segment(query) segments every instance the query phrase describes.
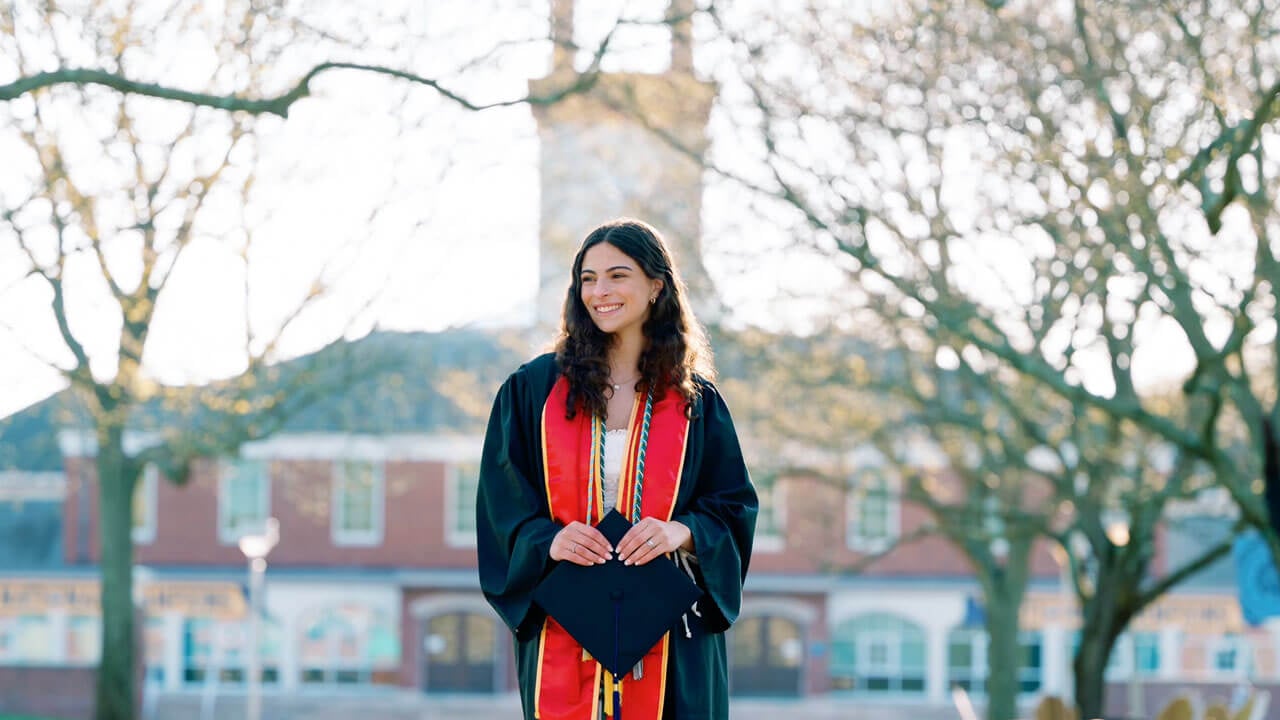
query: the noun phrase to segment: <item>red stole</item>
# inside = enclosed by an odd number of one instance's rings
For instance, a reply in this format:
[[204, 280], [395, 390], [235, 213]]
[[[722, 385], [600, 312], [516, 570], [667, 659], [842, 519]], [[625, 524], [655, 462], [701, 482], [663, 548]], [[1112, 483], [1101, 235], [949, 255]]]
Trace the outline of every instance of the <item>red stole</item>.
[[[553, 520], [563, 525], [573, 521], [586, 522], [588, 502], [594, 502], [588, 490], [593, 462], [591, 416], [580, 410], [571, 421], [566, 419], [568, 380], [561, 375], [554, 386], [544, 406], [541, 425], [545, 488]], [[557, 622], [547, 617], [541, 635], [535, 697], [536, 717], [540, 720], [597, 720], [597, 697], [604, 672], [601, 665], [584, 654], [581, 646]], [[641, 506], [641, 517], [671, 518], [680, 483], [689, 424], [684, 397], [670, 389], [653, 404], [645, 456]], [[622, 700], [626, 720], [658, 720], [663, 714], [669, 633], [645, 655], [643, 677], [636, 681], [629, 672], [622, 680]], [[628, 426], [627, 445], [618, 487], [618, 511], [631, 518], [641, 424], [645, 395], [638, 392]], [[593, 522], [598, 522], [602, 514], [597, 507], [591, 514]]]

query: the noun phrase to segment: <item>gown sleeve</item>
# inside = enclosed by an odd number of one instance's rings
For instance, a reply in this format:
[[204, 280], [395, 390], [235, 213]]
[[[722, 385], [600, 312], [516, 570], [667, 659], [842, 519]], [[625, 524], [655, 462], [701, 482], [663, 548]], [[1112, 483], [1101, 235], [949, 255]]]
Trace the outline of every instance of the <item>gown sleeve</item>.
[[537, 484], [538, 476], [531, 466], [539, 449], [533, 436], [541, 408], [533, 397], [526, 378], [518, 371], [504, 383], [495, 398], [484, 441], [480, 467], [476, 507], [477, 549], [480, 585], [485, 597], [519, 639], [525, 639], [539, 628], [544, 615], [532, 602], [532, 591], [550, 567], [549, 548], [560, 527], [550, 518], [544, 493]]
[[702, 385], [701, 415], [695, 422], [695, 429], [700, 422], [703, 447], [692, 499], [685, 509], [673, 518], [690, 528], [697, 562], [694, 566], [700, 584], [711, 600], [712, 612], [704, 613], [704, 622], [709, 632], [724, 632], [737, 617], [741, 607], [743, 585], [747, 573], [758, 508], [758, 497], [751, 483], [734, 426], [727, 407], [720, 395], [709, 382]]

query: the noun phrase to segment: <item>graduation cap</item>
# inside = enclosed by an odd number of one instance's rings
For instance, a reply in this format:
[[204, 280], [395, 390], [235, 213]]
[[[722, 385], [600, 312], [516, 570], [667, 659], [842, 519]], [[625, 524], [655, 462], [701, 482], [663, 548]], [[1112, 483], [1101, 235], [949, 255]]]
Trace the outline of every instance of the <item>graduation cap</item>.
[[[535, 589], [533, 599], [556, 621], [617, 679], [636, 665], [703, 593], [697, 585], [666, 556], [658, 557], [643, 565], [626, 565], [613, 553], [604, 564], [584, 566], [562, 561]], [[612, 510], [595, 526], [615, 548], [632, 525], [617, 510]]]

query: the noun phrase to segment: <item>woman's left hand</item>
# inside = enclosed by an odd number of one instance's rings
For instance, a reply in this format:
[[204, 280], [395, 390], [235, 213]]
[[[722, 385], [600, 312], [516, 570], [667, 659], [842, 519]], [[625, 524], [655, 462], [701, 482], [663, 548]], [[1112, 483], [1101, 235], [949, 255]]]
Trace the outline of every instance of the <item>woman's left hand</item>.
[[618, 557], [627, 565], [643, 565], [657, 557], [683, 547], [687, 550], [692, 550], [692, 534], [688, 527], [677, 521], [666, 522], [651, 517], [642, 519], [629, 530], [618, 544], [616, 550]]

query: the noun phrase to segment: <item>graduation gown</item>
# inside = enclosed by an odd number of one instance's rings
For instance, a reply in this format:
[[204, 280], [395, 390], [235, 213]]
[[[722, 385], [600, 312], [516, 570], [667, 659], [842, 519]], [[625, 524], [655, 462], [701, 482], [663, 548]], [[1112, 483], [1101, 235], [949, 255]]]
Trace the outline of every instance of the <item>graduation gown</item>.
[[[728, 719], [727, 663], [724, 633], [739, 614], [758, 505], [727, 407], [712, 383], [699, 379], [693, 418], [689, 425], [679, 486], [671, 518], [690, 528], [696, 553], [695, 580], [705, 593], [699, 603], [700, 617], [688, 613], [690, 638], [681, 630], [670, 635], [663, 719]], [[496, 396], [487, 430], [481, 462], [477, 504], [477, 544], [480, 585], [487, 599], [514, 634], [519, 684], [525, 718], [534, 719], [540, 635], [547, 617], [531, 599], [534, 588], [556, 563], [548, 557], [552, 540], [562, 526], [553, 520], [544, 487], [541, 422], [544, 406], [560, 374], [554, 355], [545, 354], [525, 364], [507, 379]]]

